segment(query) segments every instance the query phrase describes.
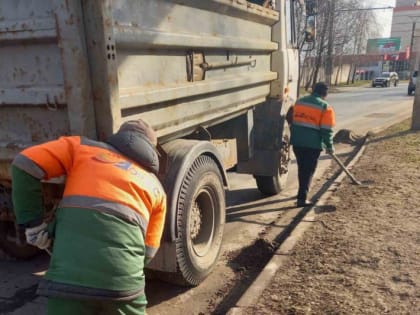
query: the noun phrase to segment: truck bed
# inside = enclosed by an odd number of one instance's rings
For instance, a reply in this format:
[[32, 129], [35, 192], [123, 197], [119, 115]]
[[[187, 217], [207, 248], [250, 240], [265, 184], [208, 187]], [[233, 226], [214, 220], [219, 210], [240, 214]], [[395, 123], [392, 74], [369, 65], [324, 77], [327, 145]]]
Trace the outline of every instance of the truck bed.
[[161, 143], [188, 134], [199, 126], [211, 126], [241, 114], [265, 100], [270, 93], [270, 83], [278, 77], [271, 69], [271, 55], [279, 45], [272, 40], [272, 25], [280, 19], [278, 12], [241, 0], [181, 1], [148, 0], [78, 1], [52, 0], [3, 0], [0, 9], [0, 161], [0, 178], [8, 178], [7, 164], [20, 149], [32, 144], [56, 138], [61, 135], [77, 134], [102, 139], [115, 131], [122, 122], [140, 117], [150, 123], [157, 131]]

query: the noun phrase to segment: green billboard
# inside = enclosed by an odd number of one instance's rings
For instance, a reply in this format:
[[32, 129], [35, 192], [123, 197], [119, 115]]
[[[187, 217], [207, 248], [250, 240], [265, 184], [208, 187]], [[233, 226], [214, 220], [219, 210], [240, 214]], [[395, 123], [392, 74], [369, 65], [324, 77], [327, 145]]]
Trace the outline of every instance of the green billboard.
[[394, 53], [400, 51], [401, 39], [400, 37], [391, 37], [389, 38], [384, 38], [368, 39], [367, 46], [367, 54], [379, 54]]

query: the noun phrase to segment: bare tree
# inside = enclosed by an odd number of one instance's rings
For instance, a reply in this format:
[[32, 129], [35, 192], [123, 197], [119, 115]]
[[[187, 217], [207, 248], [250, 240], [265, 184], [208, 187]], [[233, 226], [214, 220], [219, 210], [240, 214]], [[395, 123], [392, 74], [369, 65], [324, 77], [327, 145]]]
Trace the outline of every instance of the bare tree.
[[[323, 0], [318, 2], [317, 29], [316, 43], [312, 52], [305, 53], [305, 57], [302, 61], [303, 65], [311, 64], [314, 69], [303, 68], [306, 72], [304, 85], [306, 89], [321, 78], [326, 78], [330, 83], [334, 72], [334, 68], [336, 68], [335, 84], [337, 84], [339, 73], [343, 67], [342, 60], [348, 61], [350, 58], [343, 58], [344, 55], [353, 55], [353, 60], [350, 65], [350, 74], [347, 82], [354, 81], [354, 76], [359, 63], [357, 56], [365, 52], [367, 39], [374, 35], [377, 28], [377, 22], [374, 12], [360, 6], [364, 4], [357, 0]], [[312, 62], [307, 62], [308, 58]]]
[[326, 47], [326, 42], [328, 26], [329, 21], [328, 17], [325, 13], [330, 7], [330, 0], [326, 1], [320, 1], [318, 11], [319, 13], [317, 19], [318, 30], [317, 34], [315, 47], [314, 52], [315, 50], [314, 63], [314, 68], [312, 78], [312, 82], [308, 81], [305, 86], [305, 90], [308, 90], [309, 86], [314, 84], [318, 81], [318, 77], [320, 69], [323, 63], [323, 57]]

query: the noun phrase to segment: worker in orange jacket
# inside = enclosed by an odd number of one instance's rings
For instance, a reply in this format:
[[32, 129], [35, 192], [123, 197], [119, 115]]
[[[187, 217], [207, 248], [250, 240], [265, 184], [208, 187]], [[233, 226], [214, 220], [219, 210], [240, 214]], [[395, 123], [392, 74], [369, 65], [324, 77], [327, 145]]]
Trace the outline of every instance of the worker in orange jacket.
[[[24, 228], [27, 242], [42, 249], [48, 249], [52, 244], [52, 255], [49, 268], [38, 287], [38, 294], [48, 297], [47, 314], [144, 314], [146, 306], [144, 266], [150, 261], [158, 249], [163, 229], [166, 209], [166, 195], [157, 177], [159, 162], [155, 148], [157, 140], [154, 130], [142, 120], [125, 122], [118, 131], [104, 142], [100, 142], [77, 136], [64, 137], [26, 149], [16, 156], [12, 164], [12, 194], [17, 223]], [[43, 220], [43, 210], [41, 190], [41, 180], [62, 176], [67, 176], [63, 197], [55, 214], [54, 224], [47, 225]]]
[[316, 169], [319, 156], [324, 148], [328, 154], [334, 153], [333, 138], [333, 128], [335, 125], [335, 114], [333, 109], [325, 100], [328, 94], [328, 86], [323, 82], [319, 82], [314, 85], [311, 94], [303, 97], [297, 100], [295, 105], [290, 108], [287, 114], [287, 119], [291, 128], [291, 142], [296, 159], [298, 168], [298, 175], [299, 187], [297, 197], [297, 206], [300, 207], [313, 205], [311, 201], [307, 200], [307, 196], [310, 188], [311, 181]]

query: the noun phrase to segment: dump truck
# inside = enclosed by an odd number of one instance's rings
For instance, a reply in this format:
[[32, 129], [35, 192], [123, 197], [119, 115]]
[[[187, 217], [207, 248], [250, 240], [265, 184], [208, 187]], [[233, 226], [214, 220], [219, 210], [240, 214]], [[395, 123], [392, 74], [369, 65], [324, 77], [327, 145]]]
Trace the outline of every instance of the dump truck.
[[[289, 165], [289, 135], [284, 113], [297, 97], [298, 67], [297, 18], [306, 2], [291, 0], [262, 1], [228, 0], [2, 0], [0, 7], [0, 247], [7, 255], [26, 259], [35, 256], [37, 249], [26, 244], [22, 230], [15, 223], [11, 198], [11, 162], [18, 152], [27, 147], [67, 135], [79, 135], [102, 140], [114, 133], [124, 121], [142, 118], [157, 131], [160, 156], [159, 177], [167, 191], [168, 208], [161, 248], [147, 268], [174, 282], [189, 285], [197, 285], [212, 271], [220, 252], [225, 221], [225, 191], [229, 186], [227, 172], [252, 174], [259, 190], [266, 195], [278, 194], [284, 187]], [[53, 215], [61, 196], [65, 177], [43, 182], [44, 207], [46, 220]], [[307, 1], [306, 15], [313, 20], [313, 1]]]

